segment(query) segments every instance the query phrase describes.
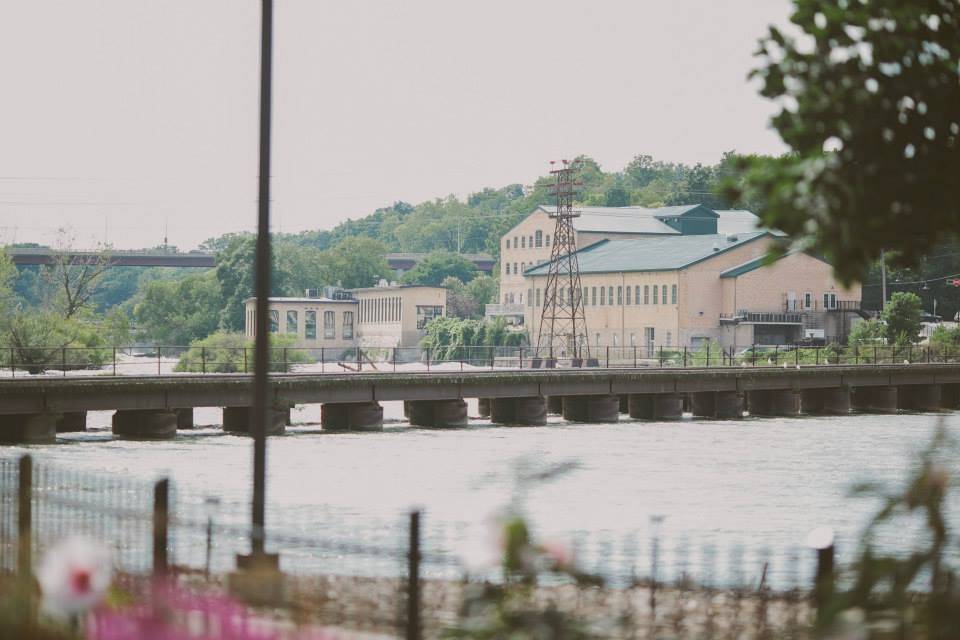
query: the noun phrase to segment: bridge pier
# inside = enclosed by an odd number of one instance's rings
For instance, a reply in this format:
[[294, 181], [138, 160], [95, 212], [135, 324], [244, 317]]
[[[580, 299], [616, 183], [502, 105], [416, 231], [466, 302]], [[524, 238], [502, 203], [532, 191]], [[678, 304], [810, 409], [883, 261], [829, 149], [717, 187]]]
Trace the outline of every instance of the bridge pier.
[[63, 412], [56, 423], [56, 433], [71, 432], [81, 432], [86, 431], [86, 427], [87, 411], [72, 411], [70, 412]]
[[427, 427], [462, 427], [468, 425], [467, 407], [466, 402], [460, 398], [452, 400], [418, 400], [405, 403], [409, 411], [408, 417], [411, 425]]
[[898, 387], [899, 408], [912, 411], [939, 411], [942, 407], [942, 391], [940, 385], [905, 385]]
[[567, 421], [590, 423], [613, 423], [619, 421], [619, 397], [615, 395], [587, 395], [583, 396], [563, 396], [562, 405], [563, 416]]
[[[250, 434], [252, 419], [253, 408], [248, 406], [239, 407], [223, 407], [223, 430], [236, 433]], [[268, 422], [266, 426], [266, 435], [280, 435], [285, 432], [287, 409], [273, 407], [268, 410]]]
[[530, 426], [541, 426], [546, 424], [547, 406], [546, 398], [538, 395], [533, 397], [501, 398], [494, 398], [491, 402], [491, 421], [500, 424], [508, 424]]
[[800, 394], [790, 389], [775, 389], [771, 390], [757, 390], [749, 392], [749, 411], [751, 416], [790, 417], [800, 414]]
[[854, 388], [851, 397], [853, 407], [856, 411], [882, 413], [896, 413], [898, 409], [898, 388], [894, 386], [876, 386], [874, 387], [860, 387]]
[[137, 439], [150, 440], [171, 439], [176, 436], [178, 418], [174, 410], [136, 409], [132, 410], [117, 410], [112, 417], [112, 431], [114, 436], [127, 439]]
[[941, 388], [941, 407], [944, 409], [953, 410], [960, 407], [960, 384], [944, 384]]
[[194, 417], [194, 408], [179, 408], [174, 410], [177, 416], [177, 430], [187, 430], [195, 428]]
[[491, 415], [491, 408], [492, 400], [489, 398], [478, 398], [478, 413], [479, 417], [484, 418], [489, 418]]
[[719, 391], [717, 392], [698, 392], [690, 395], [690, 401], [691, 413], [696, 417], [705, 417], [719, 419], [741, 419], [743, 414], [743, 403], [740, 394], [735, 391]]
[[663, 394], [630, 394], [628, 410], [631, 418], [649, 420], [676, 420], [682, 418], [684, 398], [683, 394], [667, 393]]
[[563, 396], [549, 396], [547, 399], [547, 410], [549, 414], [562, 415], [563, 411]]
[[619, 413], [624, 414], [629, 414], [629, 394], [620, 394], [619, 397]]
[[321, 424], [324, 431], [383, 431], [383, 407], [377, 402], [361, 402], [359, 403], [324, 403], [321, 408]]
[[848, 415], [851, 407], [851, 394], [849, 389], [844, 387], [835, 388], [807, 389], [801, 391], [801, 409], [803, 413], [813, 415]]
[[47, 444], [55, 442], [57, 430], [57, 423], [61, 414], [53, 413], [40, 413], [38, 414], [8, 414], [0, 415], [0, 442], [11, 444]]

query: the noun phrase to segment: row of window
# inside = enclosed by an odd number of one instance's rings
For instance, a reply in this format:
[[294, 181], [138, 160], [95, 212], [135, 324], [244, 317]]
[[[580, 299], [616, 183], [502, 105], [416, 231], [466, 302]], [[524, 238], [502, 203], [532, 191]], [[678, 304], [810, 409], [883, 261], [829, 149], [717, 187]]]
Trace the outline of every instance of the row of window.
[[[504, 263], [504, 271], [505, 275], [510, 275], [511, 271], [515, 275], [521, 275], [525, 270], [528, 264], [524, 262], [519, 263], [519, 268], [517, 262], [512, 262], [512, 271], [511, 268], [511, 263]], [[530, 263], [531, 267], [548, 262], [545, 260], [539, 260], [535, 263]]]
[[[304, 337], [308, 340], [317, 340], [317, 310], [306, 310], [304, 314]], [[323, 339], [336, 339], [336, 316], [334, 310], [323, 311]], [[341, 334], [343, 339], [352, 339], [354, 335], [354, 311], [343, 311], [342, 316]], [[299, 312], [295, 310], [287, 310], [286, 315], [285, 333], [299, 335]], [[274, 333], [280, 333], [280, 310], [270, 310], [270, 321], [269, 332]]]
[[401, 297], [385, 297], [383, 298], [363, 299], [359, 301], [359, 322], [364, 323], [395, 322], [401, 322], [402, 304]]
[[550, 234], [544, 234], [541, 230], [537, 230], [533, 235], [525, 236], [514, 236], [512, 239], [512, 246], [510, 237], [505, 240], [505, 249], [518, 249], [547, 247], [551, 246], [551, 238]]
[[[794, 311], [802, 309], [810, 310], [814, 308], [814, 294], [811, 292], [804, 292], [802, 300], [797, 300], [795, 292], [791, 291], [786, 294], [786, 307], [788, 311]], [[836, 309], [838, 305], [837, 293], [823, 293], [822, 302], [822, 309], [826, 310], [831, 309]]]
[[[581, 299], [583, 306], [622, 306], [658, 304], [677, 304], [678, 288], [676, 284], [670, 286], [668, 303], [668, 285], [649, 285], [596, 287], [582, 287]], [[527, 306], [541, 307], [541, 289], [528, 289], [527, 300]], [[569, 287], [561, 289], [560, 295], [565, 299], [567, 304], [573, 304], [573, 289]], [[512, 296], [508, 301], [513, 302]]]

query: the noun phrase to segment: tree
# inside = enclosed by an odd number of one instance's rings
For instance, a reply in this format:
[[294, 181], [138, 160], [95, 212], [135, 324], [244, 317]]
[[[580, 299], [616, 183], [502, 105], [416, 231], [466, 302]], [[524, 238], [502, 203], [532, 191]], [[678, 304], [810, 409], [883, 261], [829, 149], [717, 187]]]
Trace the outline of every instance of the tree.
[[4, 314], [12, 309], [14, 300], [14, 287], [17, 277], [17, 270], [12, 260], [3, 248], [0, 248], [0, 315]]
[[202, 274], [197, 274], [175, 281], [155, 281], [147, 283], [140, 293], [140, 299], [132, 309], [142, 339], [161, 345], [187, 345], [216, 331], [218, 326], [223, 299], [218, 281], [213, 271]]
[[481, 314], [483, 313], [485, 305], [495, 300], [499, 286], [497, 280], [485, 274], [479, 275], [465, 285], [465, 293], [472, 298], [474, 302], [478, 307]]
[[414, 285], [439, 286], [446, 277], [453, 277], [463, 282], [470, 282], [477, 274], [475, 265], [461, 255], [442, 251], [428, 254], [401, 278], [404, 283]]
[[854, 353], [858, 353], [858, 349], [866, 345], [884, 344], [886, 335], [886, 325], [875, 319], [869, 319], [855, 324], [848, 335], [847, 342], [850, 347], [854, 348]]
[[374, 286], [379, 278], [390, 278], [392, 271], [386, 260], [386, 246], [380, 241], [365, 237], [348, 237], [332, 248], [319, 255], [320, 277], [324, 284], [342, 286], [346, 288], [356, 288]]
[[90, 308], [105, 273], [110, 267], [109, 253], [105, 247], [100, 247], [98, 251], [82, 255], [75, 255], [71, 248], [72, 242], [61, 229], [56, 251], [52, 254], [53, 264], [43, 269], [43, 276], [53, 289], [53, 306], [65, 318], [69, 319]]
[[769, 205], [762, 213], [766, 223], [814, 246], [831, 262], [844, 281], [859, 279], [884, 248], [897, 248], [894, 265], [910, 266], [937, 243], [956, 236], [960, 227], [960, 199], [957, 190], [960, 161], [960, 6], [956, 1], [907, 2], [888, 0], [861, 2], [829, 0], [795, 0], [791, 20], [803, 33], [794, 39], [773, 26], [759, 45], [763, 66], [753, 73], [762, 83], [761, 94], [778, 102], [782, 109], [772, 122], [792, 152], [780, 158], [746, 160], [749, 190], [757, 190]]
[[896, 292], [892, 296], [882, 314], [882, 318], [886, 325], [886, 336], [888, 344], [907, 344], [919, 341], [919, 333], [921, 328], [922, 310], [922, 302], [916, 294], [908, 292]]

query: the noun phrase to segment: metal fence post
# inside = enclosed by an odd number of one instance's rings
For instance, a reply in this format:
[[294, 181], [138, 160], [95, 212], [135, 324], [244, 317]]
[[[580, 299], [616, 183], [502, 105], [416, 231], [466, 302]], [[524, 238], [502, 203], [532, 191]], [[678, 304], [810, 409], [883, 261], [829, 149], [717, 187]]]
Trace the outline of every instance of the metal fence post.
[[637, 354], [637, 348], [635, 344], [633, 346], [633, 366], [635, 369], [638, 367]]
[[242, 350], [243, 350], [244, 372], [244, 373], [248, 373], [248, 360], [247, 347], [243, 347]]
[[10, 359], [11, 377], [15, 377], [15, 351], [13, 347], [10, 347]]
[[29, 579], [32, 569], [32, 486], [33, 470], [32, 459], [30, 455], [23, 455], [19, 460], [18, 483], [18, 557], [17, 570], [20, 577], [24, 579]]
[[62, 347], [61, 351], [62, 373], [63, 376], [66, 376], [66, 347]]
[[606, 368], [610, 369], [610, 347], [608, 344], [606, 347]]
[[523, 346], [519, 346], [519, 368], [523, 370]]
[[426, 351], [426, 359], [427, 369], [428, 373], [430, 371], [431, 349], [428, 347]]
[[663, 368], [664, 361], [663, 356], [663, 347], [662, 344], [659, 348], [659, 368]]
[[[283, 372], [288, 374], [288, 360], [287, 347], [283, 347], [282, 353], [283, 363]], [[359, 355], [358, 358], [359, 360]]]
[[684, 345], [683, 352], [683, 367], [685, 368], [687, 367], [687, 363], [688, 347]]
[[117, 376], [117, 349], [115, 345], [113, 348], [113, 376]]
[[160, 375], [161, 371], [161, 350], [160, 346], [156, 346], [157, 354], [157, 374]]
[[168, 547], [169, 503], [169, 479], [164, 478], [156, 482], [154, 488], [153, 537], [153, 571], [154, 577], [163, 577], [167, 574], [168, 562], [168, 557], [167, 553]]
[[202, 372], [204, 374], [206, 374], [206, 360], [205, 347], [201, 347]]
[[420, 568], [420, 511], [412, 511], [410, 515], [408, 561], [407, 604], [406, 626], [405, 635], [406, 640], [419, 640], [421, 636], [420, 605], [420, 580], [419, 576]]

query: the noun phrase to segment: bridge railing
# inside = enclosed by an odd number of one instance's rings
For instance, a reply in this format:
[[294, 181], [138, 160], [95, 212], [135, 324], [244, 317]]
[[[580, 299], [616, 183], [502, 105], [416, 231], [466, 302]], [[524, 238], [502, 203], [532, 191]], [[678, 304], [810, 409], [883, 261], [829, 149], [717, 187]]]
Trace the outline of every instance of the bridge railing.
[[[620, 369], [659, 369], [737, 367], [771, 367], [846, 365], [960, 363], [960, 345], [865, 345], [845, 346], [837, 344], [818, 346], [790, 345], [756, 345], [723, 347], [711, 344], [697, 347], [682, 347], [662, 345], [593, 345], [577, 354], [522, 346], [458, 345], [433, 348], [427, 347], [396, 348], [384, 347], [333, 348], [327, 347], [275, 347], [270, 349], [270, 370], [276, 373], [302, 374], [368, 372], [392, 372], [401, 373], [468, 370], [601, 368]], [[244, 374], [253, 372], [254, 356], [253, 347], [157, 346], [145, 349], [141, 347], [9, 347], [0, 347], [0, 379], [30, 376], [115, 375]]]

